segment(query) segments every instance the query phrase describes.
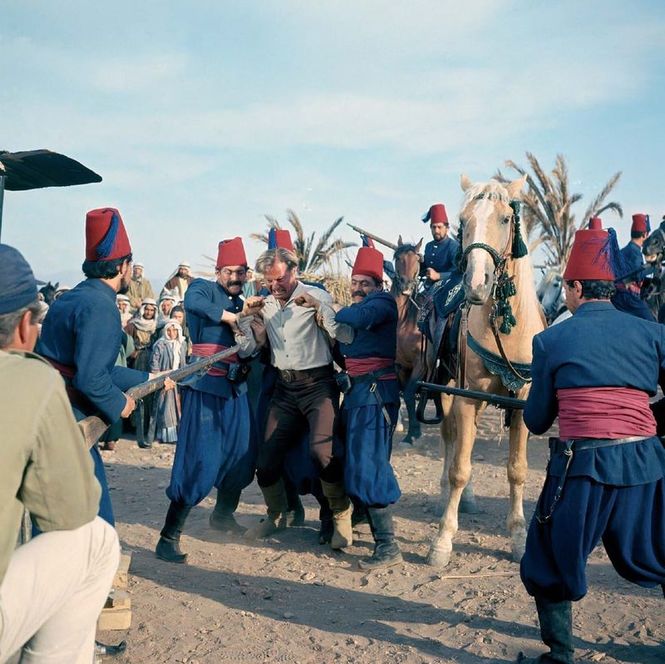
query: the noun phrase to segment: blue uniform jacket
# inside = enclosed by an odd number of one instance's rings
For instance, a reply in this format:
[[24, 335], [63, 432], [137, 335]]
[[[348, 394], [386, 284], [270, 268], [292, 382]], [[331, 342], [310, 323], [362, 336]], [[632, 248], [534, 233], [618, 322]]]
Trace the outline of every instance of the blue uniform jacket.
[[[337, 322], [347, 324], [355, 330], [354, 340], [350, 344], [340, 343], [340, 349], [345, 358], [359, 358], [378, 357], [395, 359], [397, 339], [397, 308], [394, 298], [386, 292], [376, 292], [369, 295], [360, 302], [341, 309], [335, 316]], [[352, 389], [345, 397], [344, 404], [348, 408], [377, 403], [376, 399], [369, 390], [372, 382], [355, 382]], [[399, 391], [397, 380], [379, 380], [377, 384], [380, 391], [382, 400], [386, 403], [399, 403]]]
[[[665, 370], [665, 326], [640, 319], [616, 310], [611, 303], [603, 301], [583, 303], [571, 318], [536, 335], [533, 340], [532, 384], [524, 414], [525, 423], [532, 433], [542, 434], [551, 427], [558, 414], [557, 389], [580, 387], [626, 387], [641, 390], [652, 396], [656, 394], [660, 372]], [[663, 476], [665, 469], [665, 452], [658, 438], [654, 437], [641, 442], [576, 452], [569, 472], [569, 476], [584, 475], [604, 483], [616, 485], [632, 485], [654, 481]], [[552, 459], [550, 474], [561, 474], [563, 459]]]
[[622, 275], [617, 278], [618, 281], [624, 280], [627, 282], [637, 282], [638, 284], [644, 280], [650, 270], [644, 263], [643, 255], [640, 247], [631, 241], [621, 251], [621, 255], [624, 269]]
[[449, 236], [438, 242], [432, 240], [425, 245], [424, 260], [421, 269], [421, 276], [425, 276], [427, 268], [431, 268], [440, 273], [450, 272], [454, 269], [459, 247], [459, 243], [453, 238]]
[[[230, 295], [218, 282], [195, 278], [189, 285], [184, 298], [184, 306], [186, 313], [186, 318], [192, 344], [215, 344], [230, 347], [235, 344], [234, 336], [230, 327], [221, 321], [223, 311], [237, 313], [242, 310], [243, 301], [240, 295]], [[211, 376], [206, 373], [203, 377], [194, 376], [182, 382], [193, 389], [229, 399], [235, 395], [230, 382], [224, 376]], [[193, 362], [202, 359], [193, 352], [189, 362]], [[246, 391], [246, 385], [242, 384], [236, 389], [236, 393]]]
[[76, 369], [71, 384], [91, 402], [91, 409], [82, 415], [101, 414], [109, 424], [118, 420], [127, 400], [122, 391], [149, 379], [148, 373], [114, 365], [122, 342], [122, 330], [119, 312], [117, 308], [115, 291], [99, 279], [87, 279], [60, 297], [52, 304], [44, 321], [37, 347], [38, 353], [63, 365]]

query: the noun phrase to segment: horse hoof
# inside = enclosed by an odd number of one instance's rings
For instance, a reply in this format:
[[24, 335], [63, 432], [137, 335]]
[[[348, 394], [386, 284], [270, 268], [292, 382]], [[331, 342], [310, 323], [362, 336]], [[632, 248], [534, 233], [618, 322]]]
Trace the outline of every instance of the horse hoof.
[[408, 445], [412, 446], [414, 444], [414, 440], [411, 436], [410, 434], [407, 435], [399, 442], [404, 445]]
[[446, 567], [449, 563], [451, 558], [452, 550], [445, 550], [432, 547], [428, 555], [427, 564], [433, 567], [438, 568]]

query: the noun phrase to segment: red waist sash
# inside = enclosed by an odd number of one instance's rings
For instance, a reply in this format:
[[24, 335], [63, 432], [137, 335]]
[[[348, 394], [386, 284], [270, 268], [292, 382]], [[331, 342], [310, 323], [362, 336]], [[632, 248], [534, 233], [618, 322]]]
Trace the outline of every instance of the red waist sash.
[[[350, 377], [354, 378], [394, 366], [394, 359], [390, 358], [376, 357], [370, 357], [368, 358], [345, 358], [346, 369]], [[377, 380], [383, 380], [396, 379], [396, 375], [393, 371], [379, 376]]]
[[[225, 350], [229, 347], [223, 345], [208, 343], [192, 344], [192, 355], [199, 357], [208, 357]], [[226, 368], [218, 367], [213, 365], [207, 370], [207, 375], [218, 377], [227, 375], [227, 371]], [[221, 361], [227, 363], [238, 363], [238, 358], [237, 354], [234, 354]]]
[[633, 388], [607, 387], [592, 387], [590, 388], [568, 388], [556, 390], [559, 403], [559, 434], [561, 439], [594, 438], [616, 439], [635, 436], [650, 437], [656, 435], [656, 423], [649, 405], [648, 395], [644, 392]]

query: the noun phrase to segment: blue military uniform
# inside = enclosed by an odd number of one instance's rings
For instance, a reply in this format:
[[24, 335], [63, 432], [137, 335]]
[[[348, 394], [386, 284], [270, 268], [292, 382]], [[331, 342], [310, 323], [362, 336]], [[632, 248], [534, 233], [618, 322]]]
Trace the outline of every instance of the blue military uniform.
[[615, 570], [627, 580], [647, 587], [665, 583], [665, 451], [656, 435], [656, 422], [649, 406], [649, 398], [656, 393], [659, 378], [665, 368], [665, 328], [616, 310], [602, 294], [609, 291], [619, 271], [621, 262], [614, 229], [604, 230], [600, 218], [593, 217], [587, 229], [578, 229], [562, 279], [573, 284], [567, 296], [573, 316], [533, 337], [532, 385], [524, 412], [524, 422], [533, 433], [543, 434], [559, 419], [559, 438], [550, 438], [550, 455], [546, 478], [528, 533], [520, 570], [525, 589], [535, 598], [542, 640], [551, 650], [530, 662], [548, 661], [571, 664], [574, 660], [572, 603], [587, 594], [586, 565], [588, 557], [601, 539]]
[[[421, 276], [425, 276], [427, 268], [431, 268], [442, 274], [450, 272], [455, 268], [459, 247], [459, 243], [453, 238], [449, 236], [438, 242], [433, 240], [427, 243], [425, 247], [424, 257], [421, 269]], [[428, 281], [428, 285], [431, 286], [433, 282]]]
[[648, 274], [649, 269], [644, 263], [642, 252], [640, 248], [636, 243], [631, 241], [621, 250], [622, 271], [616, 282], [617, 290], [611, 301], [617, 309], [649, 321], [655, 321], [655, 317], [640, 296], [640, 289], [643, 281]]
[[[120, 316], [116, 303], [116, 291], [101, 279], [89, 278], [61, 296], [51, 306], [43, 324], [37, 351], [55, 365], [63, 376], [76, 418], [79, 420], [91, 415], [101, 416], [109, 425], [119, 420], [126, 403], [125, 390], [148, 379], [148, 373], [115, 365], [122, 341], [122, 329]], [[82, 269], [90, 274], [100, 264], [122, 263], [131, 259], [131, 247], [120, 213], [115, 208], [101, 208], [87, 212], [85, 225], [86, 241], [86, 260]], [[97, 447], [93, 446], [90, 451], [95, 465], [95, 474], [102, 488], [99, 515], [114, 526], [113, 512], [102, 459]]]
[[[239, 494], [253, 479], [257, 447], [251, 435], [251, 419], [246, 384], [233, 384], [224, 376], [206, 374], [201, 377], [195, 376], [183, 382], [182, 391], [182, 414], [170, 484], [165, 493], [172, 501], [188, 506], [194, 506], [206, 497], [213, 486]], [[204, 344], [231, 347], [235, 342], [231, 327], [220, 322], [223, 311], [237, 313], [242, 310], [243, 302], [239, 295], [229, 295], [219, 283], [196, 278], [188, 287], [184, 303], [193, 349], [190, 363], [202, 359], [197, 354], [197, 345]]]
[[[363, 505], [371, 507], [384, 507], [394, 503], [400, 498], [400, 490], [390, 463], [393, 430], [396, 424], [399, 406], [399, 387], [395, 376], [382, 381], [380, 375], [374, 378], [370, 375], [352, 378], [352, 389], [345, 394], [340, 419], [341, 432], [346, 448], [344, 481], [347, 494]], [[370, 294], [360, 302], [341, 309], [336, 315], [337, 322], [349, 325], [355, 332], [354, 340], [348, 344], [340, 343], [341, 352], [346, 359], [386, 358], [394, 361], [396, 350], [397, 307], [394, 298], [384, 291]], [[394, 366], [385, 370], [394, 376]]]
[[[665, 451], [659, 439], [653, 436], [640, 441], [575, 451], [566, 475], [566, 456], [561, 450], [552, 454], [537, 511], [541, 518], [551, 512], [551, 518], [544, 523], [532, 520], [521, 565], [522, 580], [530, 594], [555, 602], [581, 599], [587, 592], [585, 573], [587, 557], [601, 538], [615, 569], [626, 579], [647, 587], [665, 583], [665, 514], [662, 509], [665, 499]], [[533, 342], [533, 381], [523, 419], [531, 431], [540, 434], [548, 430], [558, 415], [557, 389], [607, 386], [631, 388], [653, 396], [657, 392], [659, 372], [665, 370], [665, 327], [617, 311], [608, 301], [582, 303], [572, 318], [537, 335]], [[565, 475], [560, 501], [553, 506], [555, 493]]]

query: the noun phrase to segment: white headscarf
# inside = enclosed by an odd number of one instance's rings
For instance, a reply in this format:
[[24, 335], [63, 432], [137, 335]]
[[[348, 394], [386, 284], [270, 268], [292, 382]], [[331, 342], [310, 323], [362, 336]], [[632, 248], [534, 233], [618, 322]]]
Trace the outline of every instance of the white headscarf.
[[[169, 320], [164, 326], [162, 333], [161, 340], [173, 354], [173, 360], [172, 369], [176, 369], [180, 368], [181, 354], [182, 354], [181, 350], [184, 343], [184, 338], [181, 325], [176, 320]], [[176, 329], [178, 334], [176, 339], [169, 338], [167, 333], [169, 329]]]

